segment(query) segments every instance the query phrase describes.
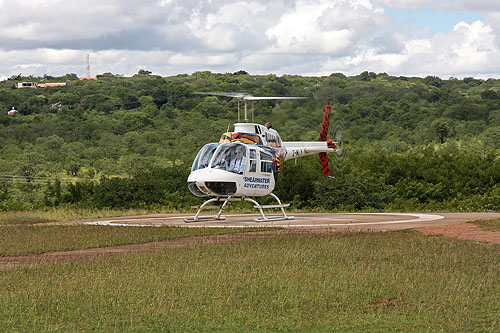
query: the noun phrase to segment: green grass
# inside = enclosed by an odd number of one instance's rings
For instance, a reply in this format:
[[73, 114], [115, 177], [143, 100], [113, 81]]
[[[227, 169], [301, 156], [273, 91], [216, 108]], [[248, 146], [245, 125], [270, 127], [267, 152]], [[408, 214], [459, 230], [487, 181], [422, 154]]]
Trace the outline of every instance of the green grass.
[[[62, 222], [112, 217], [131, 216], [135, 216], [149, 214], [172, 214], [185, 213], [195, 215], [196, 209], [190, 208], [182, 211], [163, 209], [150, 210], [140, 209], [121, 210], [113, 209], [87, 209], [58, 207], [60, 208], [52, 208], [45, 210], [23, 211], [12, 211], [0, 212], [0, 225], [26, 225], [38, 223], [53, 222]], [[226, 213], [259, 213], [249, 203], [233, 202], [223, 211]], [[293, 209], [288, 212], [301, 212], [301, 210]], [[207, 209], [202, 212], [205, 213], [209, 211], [213, 212], [218, 210], [211, 210]], [[269, 210], [269, 212], [281, 212], [276, 209], [274, 210]]]
[[425, 235], [410, 231], [378, 233], [288, 234], [221, 243], [203, 244], [157, 251], [152, 253], [62, 264], [48, 264], [0, 271], [0, 331], [162, 331], [233, 331], [370, 332], [394, 331], [499, 332], [500, 325], [500, 246]]
[[44, 225], [33, 226], [27, 225], [0, 226], [0, 257], [42, 253], [57, 250], [70, 250], [111, 246], [115, 245], [150, 242], [175, 238], [206, 235], [210, 235], [263, 230], [259, 228], [193, 228], [171, 227], [127, 227], [105, 226], [76, 225], [72, 226]]
[[90, 209], [64, 208], [54, 208], [46, 210], [26, 211], [14, 211], [0, 212], [0, 224], [29, 224], [49, 222], [76, 221], [76, 220], [102, 218], [107, 217], [127, 216], [148, 214], [161, 213], [170, 213], [170, 212], [159, 210], [122, 210], [102, 209], [98, 210]]
[[480, 228], [484, 230], [496, 232], [500, 232], [500, 219], [493, 219], [491, 220], [481, 220], [470, 222], [471, 223], [472, 223], [479, 226]]

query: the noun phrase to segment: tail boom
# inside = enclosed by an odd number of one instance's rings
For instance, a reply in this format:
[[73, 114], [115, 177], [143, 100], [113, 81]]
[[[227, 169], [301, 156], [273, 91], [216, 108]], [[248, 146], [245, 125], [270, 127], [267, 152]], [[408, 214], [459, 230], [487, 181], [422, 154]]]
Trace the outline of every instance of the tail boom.
[[333, 141], [327, 139], [331, 110], [329, 101], [326, 107], [319, 137], [319, 141], [303, 142], [282, 142], [282, 149], [281, 154], [284, 158], [285, 162], [287, 160], [309, 155], [319, 153], [324, 175], [328, 177], [331, 173], [328, 163], [327, 153], [332, 152], [337, 152], [337, 149], [341, 149], [342, 143]]
[[327, 141], [322, 141], [300, 142], [283, 142], [282, 145], [284, 151], [283, 153], [285, 160], [287, 160], [309, 155], [318, 153], [337, 152], [337, 143], [330, 140]]

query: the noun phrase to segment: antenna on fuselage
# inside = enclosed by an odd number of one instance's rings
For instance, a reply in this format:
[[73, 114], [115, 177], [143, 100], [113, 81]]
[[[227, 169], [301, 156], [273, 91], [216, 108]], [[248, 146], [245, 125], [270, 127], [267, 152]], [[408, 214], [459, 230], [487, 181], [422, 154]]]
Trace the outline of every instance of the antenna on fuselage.
[[[247, 93], [240, 93], [236, 92], [236, 93], [229, 92], [225, 93], [213, 92], [195, 92], [195, 94], [208, 95], [218, 96], [231, 97], [236, 98], [238, 102], [238, 121], [240, 121], [239, 112], [239, 103], [241, 100], [244, 104], [244, 122], [248, 123], [247, 101], [268, 100], [287, 100], [302, 99], [306, 99], [309, 97], [256, 97], [251, 95]], [[252, 116], [253, 114], [253, 108], [252, 110]], [[253, 115], [252, 120], [253, 122]]]
[[238, 122], [240, 122], [240, 101], [239, 100], [237, 101], [238, 105]]

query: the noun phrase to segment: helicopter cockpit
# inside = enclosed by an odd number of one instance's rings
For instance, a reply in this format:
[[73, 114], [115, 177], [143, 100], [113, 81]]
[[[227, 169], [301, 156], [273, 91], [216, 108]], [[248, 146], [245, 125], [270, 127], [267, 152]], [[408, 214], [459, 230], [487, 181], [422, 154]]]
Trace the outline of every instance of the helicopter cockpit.
[[[241, 174], [245, 171], [246, 163], [248, 159], [248, 151], [245, 144], [237, 143], [226, 143], [222, 144], [218, 143], [208, 143], [200, 150], [195, 159], [192, 166], [191, 171], [195, 171], [209, 167], [216, 169], [220, 169], [234, 173]], [[255, 158], [255, 149], [251, 149], [251, 153], [254, 160]]]
[[211, 165], [212, 168], [226, 170], [235, 173], [242, 174], [245, 170], [246, 163], [247, 159], [247, 149], [246, 145], [242, 144], [232, 143], [226, 143], [228, 144], [223, 144], [218, 148], [214, 158], [213, 159]]
[[252, 144], [248, 144], [239, 142], [233, 142], [229, 143], [211, 143], [204, 146], [200, 151], [195, 159], [191, 168], [192, 172], [188, 180], [188, 187], [193, 194], [198, 196], [213, 195], [219, 195], [223, 196], [232, 195], [240, 191], [246, 195], [254, 195], [259, 192], [272, 190], [271, 185], [274, 181], [273, 175], [274, 169], [274, 158], [272, 150], [268, 148]]
[[202, 148], [198, 153], [193, 163], [191, 170], [191, 172], [208, 167], [211, 160], [215, 151], [219, 145], [219, 143], [209, 143], [202, 147]]
[[[242, 174], [246, 171], [253, 173], [257, 172], [264, 173], [273, 173], [273, 157], [272, 153], [267, 151], [261, 147], [239, 143], [208, 143], [199, 152], [194, 161], [192, 166], [191, 171], [207, 168], [223, 170], [238, 174]], [[257, 166], [260, 159], [260, 168]]]

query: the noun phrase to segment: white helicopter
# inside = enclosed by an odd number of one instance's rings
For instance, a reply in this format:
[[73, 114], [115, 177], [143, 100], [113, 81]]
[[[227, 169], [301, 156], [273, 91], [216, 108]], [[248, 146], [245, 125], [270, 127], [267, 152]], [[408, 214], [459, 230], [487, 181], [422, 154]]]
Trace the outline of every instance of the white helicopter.
[[[232, 97], [238, 99], [238, 121], [239, 119], [239, 101], [244, 102], [244, 122], [234, 123], [234, 132], [227, 132], [222, 135], [218, 143], [209, 143], [202, 147], [194, 160], [188, 180], [188, 187], [191, 193], [200, 197], [213, 197], [202, 203], [194, 217], [186, 218], [184, 222], [194, 222], [202, 220], [222, 220], [226, 218], [221, 215], [229, 201], [251, 201], [259, 211], [261, 216], [256, 221], [286, 220], [295, 218], [287, 215], [284, 209], [290, 204], [283, 204], [273, 192], [275, 185], [274, 174], [280, 174], [284, 161], [312, 154], [319, 153], [325, 177], [330, 175], [327, 152], [339, 152], [343, 149], [341, 141], [327, 140], [327, 136], [331, 111], [330, 102], [326, 105], [319, 141], [305, 142], [283, 142], [277, 131], [273, 129], [270, 123], [263, 125], [248, 122], [247, 109], [247, 102], [261, 100], [305, 99], [305, 97], [257, 97], [244, 93], [222, 93], [212, 92], [199, 94]], [[200, 216], [201, 211], [210, 203], [215, 201], [222, 202], [218, 213], [214, 216]], [[251, 197], [256, 197], [270, 195], [277, 201], [277, 205], [261, 205]], [[267, 217], [262, 210], [266, 208], [281, 208], [282, 216]]]

